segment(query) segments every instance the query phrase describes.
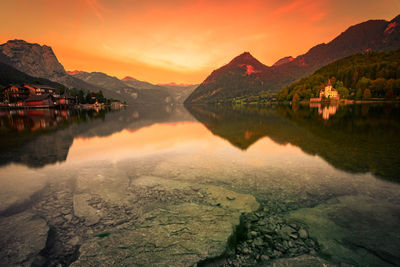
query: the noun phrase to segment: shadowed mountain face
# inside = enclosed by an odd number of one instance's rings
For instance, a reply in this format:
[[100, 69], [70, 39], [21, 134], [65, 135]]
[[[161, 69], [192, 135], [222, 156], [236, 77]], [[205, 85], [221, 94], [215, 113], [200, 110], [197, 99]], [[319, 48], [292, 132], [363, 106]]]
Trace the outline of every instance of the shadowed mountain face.
[[6, 86], [10, 84], [19, 84], [28, 83], [39, 82], [40, 84], [44, 84], [56, 87], [62, 86], [62, 84], [55, 82], [53, 82], [47, 79], [35, 77], [33, 77], [27, 74], [20, 71], [9, 65], [0, 62], [0, 85], [2, 86]]
[[396, 105], [365, 105], [339, 106], [333, 116], [328, 120], [324, 120], [318, 109], [305, 106], [279, 106], [267, 108], [250, 107], [210, 106], [186, 106], [190, 113], [207, 127], [212, 133], [225, 139], [238, 148], [245, 150], [262, 138], [269, 137], [275, 142], [283, 145], [289, 143], [300, 148], [308, 154], [320, 156], [336, 168], [346, 171], [359, 173], [370, 172], [382, 178], [399, 182], [400, 172], [400, 165], [398, 161], [398, 151], [400, 151], [400, 142], [398, 135], [400, 128], [400, 107]]
[[305, 54], [295, 58], [289, 57], [283, 58], [270, 67], [263, 65], [248, 53], [244, 53], [234, 59], [226, 65], [212, 72], [208, 78], [189, 96], [185, 103], [194, 103], [223, 102], [239, 96], [252, 95], [258, 94], [262, 91], [277, 92], [294, 81], [310, 74], [321, 67], [326, 65], [334, 61], [357, 53], [369, 51], [390, 51], [400, 48], [400, 15], [391, 21], [377, 20], [372, 20], [358, 24], [349, 28], [327, 44], [323, 43], [312, 48]]

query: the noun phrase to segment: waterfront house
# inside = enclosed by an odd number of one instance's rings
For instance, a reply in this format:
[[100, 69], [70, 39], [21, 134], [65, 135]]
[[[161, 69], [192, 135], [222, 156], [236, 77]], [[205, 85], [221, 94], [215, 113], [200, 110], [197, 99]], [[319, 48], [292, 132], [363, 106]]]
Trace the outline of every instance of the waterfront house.
[[59, 98], [60, 96], [60, 90], [47, 85], [37, 85], [27, 84], [23, 84], [23, 87], [29, 89], [30, 95], [39, 95], [48, 94], [55, 98]]
[[39, 95], [32, 95], [27, 98], [24, 102], [24, 106], [29, 107], [46, 108], [55, 106], [54, 105], [54, 101], [52, 97], [48, 94], [43, 94]]
[[21, 86], [29, 90], [29, 94], [32, 95], [36, 95], [36, 93], [37, 89], [40, 93], [40, 91], [36, 86], [27, 84], [24, 84]]
[[23, 87], [20, 87], [16, 85], [9, 85], [3, 89], [4, 95], [8, 102], [8, 103], [20, 101], [25, 99], [28, 98], [28, 97], [30, 93], [28, 89]]
[[76, 101], [75, 97], [73, 97], [67, 92], [66, 92], [60, 96], [58, 100], [58, 104], [61, 106], [71, 106], [75, 104], [76, 102]]
[[330, 79], [329, 78], [328, 83], [325, 87], [325, 88], [320, 91], [320, 98], [323, 99], [335, 100], [339, 100], [340, 99], [340, 95], [339, 95], [337, 90], [332, 87]]

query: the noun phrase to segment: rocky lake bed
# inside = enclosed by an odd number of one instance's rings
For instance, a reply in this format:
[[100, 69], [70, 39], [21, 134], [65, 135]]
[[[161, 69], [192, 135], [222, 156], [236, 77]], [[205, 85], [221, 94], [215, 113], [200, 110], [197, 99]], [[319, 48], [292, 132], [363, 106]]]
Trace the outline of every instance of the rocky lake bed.
[[[145, 117], [140, 120], [129, 112], [113, 113], [111, 119], [100, 122], [96, 120], [35, 137], [17, 151], [24, 151], [28, 148], [36, 153], [16, 153], [15, 161], [0, 166], [0, 266], [7, 266], [210, 266], [400, 266], [400, 188], [396, 175], [399, 169], [396, 160], [398, 133], [395, 123], [390, 120], [370, 139], [370, 127], [365, 135], [358, 133], [355, 140], [350, 134], [345, 146], [340, 146], [329, 138], [336, 136], [325, 131], [330, 122], [321, 127], [307, 129], [279, 116], [275, 110], [269, 110], [261, 117], [253, 116], [237, 121], [229, 119], [213, 122], [220, 115], [204, 113], [204, 124], [191, 120], [187, 113], [181, 121], [155, 122]], [[372, 140], [380, 141], [371, 148], [363, 146]], [[384, 147], [379, 143], [385, 138], [390, 141]], [[357, 120], [357, 124], [370, 125], [363, 120]], [[46, 146], [50, 141], [57, 145]], [[80, 134], [71, 136], [73, 130]]]
[[[167, 162], [160, 161], [151, 172], [145, 168], [132, 172], [106, 166], [84, 169], [77, 173], [72, 173], [62, 179], [45, 184], [37, 191], [32, 191], [27, 205], [26, 199], [5, 209], [0, 217], [2, 250], [1, 258], [7, 266], [197, 266], [313, 266], [356, 266], [361, 262], [374, 262], [378, 266], [391, 266], [399, 263], [398, 248], [395, 244], [376, 244], [376, 235], [385, 234], [387, 229], [375, 229], [375, 233], [371, 233], [366, 222], [390, 217], [399, 212], [398, 199], [382, 199], [384, 195], [365, 196], [361, 197], [351, 189], [348, 196], [337, 196], [334, 191], [328, 197], [322, 192], [317, 195], [309, 194], [308, 199], [297, 195], [297, 200], [285, 198], [288, 192], [274, 193], [273, 181], [266, 182], [262, 187], [253, 188], [255, 180], [240, 179], [228, 186], [222, 177], [212, 182], [192, 179], [206, 174], [206, 168], [200, 173], [190, 172], [186, 174], [163, 168]], [[378, 223], [391, 227], [390, 238], [395, 239], [400, 236], [399, 230], [393, 226], [393, 221], [382, 221]], [[358, 221], [353, 217], [362, 215], [364, 220]], [[322, 190], [314, 188], [315, 192]]]

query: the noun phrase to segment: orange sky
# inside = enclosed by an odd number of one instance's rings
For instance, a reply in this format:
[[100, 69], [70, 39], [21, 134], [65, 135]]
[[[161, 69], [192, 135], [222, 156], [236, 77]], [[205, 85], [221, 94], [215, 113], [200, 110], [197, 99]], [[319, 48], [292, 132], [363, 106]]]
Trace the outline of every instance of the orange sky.
[[5, 42], [10, 39], [23, 39], [29, 42], [51, 45], [59, 60], [67, 70], [101, 71], [121, 78], [127, 75], [154, 83], [176, 82], [181, 83], [201, 83], [212, 70], [228, 62], [234, 57], [247, 50], [265, 64], [270, 65], [284, 56], [296, 56], [304, 53], [313, 46], [322, 42], [328, 42], [351, 25], [370, 19], [391, 19], [400, 13], [400, 0], [365, 0], [361, 1], [347, 0], [248, 0], [244, 1], [228, 0], [193, 1], [175, 0], [35, 0], [1, 0], [0, 5], [2, 24], [0, 31], [0, 43]]

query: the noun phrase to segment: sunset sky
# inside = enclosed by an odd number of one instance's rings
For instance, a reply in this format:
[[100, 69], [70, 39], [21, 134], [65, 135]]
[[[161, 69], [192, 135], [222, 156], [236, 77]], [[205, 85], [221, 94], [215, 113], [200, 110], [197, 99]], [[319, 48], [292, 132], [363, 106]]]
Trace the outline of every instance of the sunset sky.
[[371, 19], [383, 19], [390, 20], [400, 13], [400, 0], [365, 0], [361, 1], [347, 0], [268, 0], [260, 1], [212, 0], [194, 1], [172, 0], [32, 0], [1, 0], [0, 5], [3, 23], [0, 32], [0, 42], [3, 43], [10, 39], [23, 39], [30, 42], [48, 45], [52, 47], [59, 60], [67, 70], [100, 71], [121, 78], [128, 75], [138, 79], [156, 83], [176, 82], [181, 83], [199, 83], [205, 79], [212, 70], [228, 62], [234, 57], [245, 51], [249, 51], [264, 64], [270, 65], [284, 56], [299, 56], [316, 44], [329, 41], [342, 32], [349, 26]]

